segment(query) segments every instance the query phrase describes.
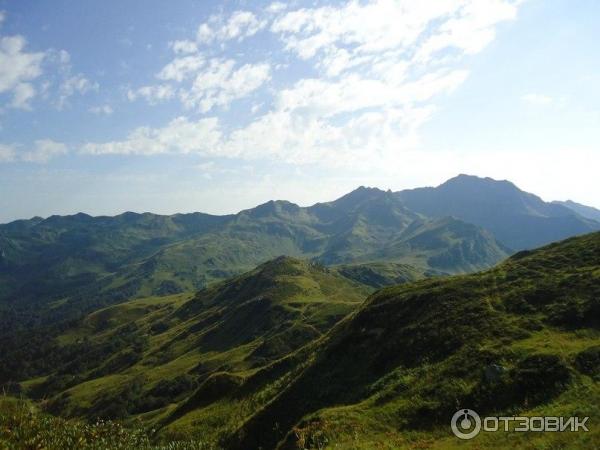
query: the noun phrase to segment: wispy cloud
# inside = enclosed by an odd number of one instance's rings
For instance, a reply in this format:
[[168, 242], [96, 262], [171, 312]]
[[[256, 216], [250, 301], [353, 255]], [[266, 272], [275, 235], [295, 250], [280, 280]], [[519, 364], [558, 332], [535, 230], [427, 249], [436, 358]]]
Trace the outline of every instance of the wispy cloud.
[[172, 81], [181, 82], [195, 73], [207, 63], [202, 55], [187, 55], [189, 56], [179, 57], [174, 59], [170, 63], [163, 67], [157, 75], [157, 78], [167, 81]]
[[[401, 153], [416, 148], [420, 143], [419, 128], [437, 111], [437, 99], [452, 92], [467, 79], [469, 73], [463, 57], [479, 52], [494, 38], [497, 24], [516, 18], [518, 2], [509, 0], [460, 0], [409, 2], [386, 0], [373, 0], [365, 2], [350, 1], [335, 5], [297, 8], [274, 2], [260, 13], [236, 11], [227, 16], [213, 16], [199, 27], [196, 37], [171, 47], [176, 57], [156, 74], [161, 84], [147, 86], [131, 91], [130, 99], [142, 97], [151, 102], [166, 98], [178, 98], [185, 107], [212, 116], [198, 121], [180, 118], [175, 124], [179, 127], [182, 123], [198, 137], [206, 133], [211, 146], [194, 146], [178, 138], [170, 145], [155, 146], [153, 152], [133, 150], [139, 130], [122, 141], [90, 144], [93, 153], [144, 153], [168, 152], [214, 154], [230, 158], [256, 159], [267, 158], [298, 164], [363, 166], [366, 162], [383, 165], [398, 159]], [[261, 30], [279, 50], [278, 57], [264, 55], [249, 62], [241, 62], [233, 58], [213, 55], [224, 48], [217, 43], [249, 39]], [[253, 119], [245, 125], [233, 129], [219, 119], [219, 108], [226, 108], [236, 100], [245, 98], [262, 89], [263, 97], [250, 103], [248, 113]], [[278, 71], [287, 71], [286, 55], [309, 68], [300, 76], [288, 73], [281, 78]], [[172, 123], [165, 127], [145, 130], [141, 135], [162, 136], [174, 128]], [[279, 83], [277, 90], [265, 91], [271, 81]], [[251, 106], [264, 102], [259, 111]]]
[[221, 138], [218, 121], [216, 118], [201, 119], [193, 123], [183, 116], [172, 121], [162, 128], [139, 127], [132, 131], [125, 140], [102, 143], [86, 143], [80, 151], [85, 154], [117, 154], [150, 155], [173, 153], [186, 153], [209, 154], [215, 151]]
[[14, 145], [0, 144], [0, 162], [14, 162], [19, 161], [42, 164], [47, 162], [54, 158], [68, 153], [68, 148], [65, 144], [49, 139], [34, 140], [34, 142], [31, 148], [24, 148], [20, 145]]
[[110, 105], [106, 104], [102, 105], [100, 105], [89, 108], [89, 112], [90, 112], [97, 115], [103, 115], [107, 116], [113, 114], [114, 110], [113, 109]]
[[11, 162], [15, 160], [16, 158], [16, 152], [12, 146], [3, 144], [0, 144], [0, 163], [7, 162]]
[[195, 41], [189, 40], [176, 40], [178, 41], [173, 41], [169, 43], [169, 47], [177, 54], [185, 54], [194, 53], [198, 51], [198, 47]]
[[208, 64], [206, 69], [197, 74], [190, 89], [181, 91], [180, 97], [185, 106], [189, 108], [197, 108], [204, 113], [208, 112], [216, 106], [222, 106], [226, 107], [234, 100], [245, 97], [260, 87], [271, 78], [271, 69], [269, 63], [251, 64], [245, 64], [236, 69], [234, 60], [226, 60], [212, 59]]
[[267, 22], [256, 17], [254, 13], [247, 11], [235, 11], [229, 17], [225, 19], [220, 16], [212, 16], [209, 21], [201, 24], [198, 28], [196, 39], [200, 44], [209, 44], [215, 41], [226, 41], [235, 39], [240, 41], [255, 34], [266, 26]]
[[24, 161], [38, 163], [45, 163], [58, 156], [66, 154], [68, 150], [67, 146], [65, 144], [48, 139], [41, 140], [35, 140], [34, 147], [32, 150], [24, 152], [22, 158]]
[[151, 104], [157, 104], [172, 99], [175, 95], [175, 89], [171, 85], [165, 84], [158, 85], [151, 85], [145, 86], [135, 89], [129, 89], [127, 92], [127, 97], [130, 101], [134, 101], [140, 98], [143, 98]]
[[41, 64], [45, 56], [43, 52], [27, 52], [25, 49], [26, 45], [26, 41], [24, 37], [19, 35], [13, 36], [0, 36], [0, 94], [6, 93], [12, 96], [11, 106], [17, 108], [26, 109], [30, 109], [30, 102], [35, 95], [35, 88], [31, 82], [37, 78], [42, 74], [42, 69]]
[[[82, 74], [71, 75], [70, 54], [64, 50], [49, 49], [35, 52], [27, 51], [27, 42], [24, 36], [20, 35], [0, 36], [0, 95], [8, 95], [12, 99], [6, 104], [14, 108], [26, 110], [32, 110], [32, 102], [41, 91], [43, 99], [53, 98], [49, 91], [52, 84], [47, 78], [47, 71], [52, 72], [58, 80], [58, 92], [54, 93], [57, 108], [62, 109], [67, 103], [69, 98], [76, 93], [83, 94], [89, 91], [98, 89], [98, 84], [89, 80]], [[0, 11], [0, 27], [5, 20], [7, 15]]]
[[76, 94], [85, 94], [91, 91], [97, 91], [99, 88], [99, 84], [91, 81], [81, 74], [77, 74], [69, 77], [62, 82], [59, 88], [59, 97], [57, 105], [59, 109], [64, 108], [68, 103], [69, 98]]

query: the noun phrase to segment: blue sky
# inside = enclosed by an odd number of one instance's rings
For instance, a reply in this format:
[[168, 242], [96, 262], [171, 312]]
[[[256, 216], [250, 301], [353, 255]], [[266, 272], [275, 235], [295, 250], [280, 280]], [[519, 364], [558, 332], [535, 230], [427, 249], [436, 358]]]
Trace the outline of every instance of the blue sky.
[[479, 0], [287, 2], [133, 1], [0, 1], [0, 222], [40, 215], [76, 213], [115, 214], [128, 210], [167, 213], [195, 211], [230, 213], [272, 199], [287, 199], [303, 205], [332, 199], [360, 185], [397, 189], [438, 184], [461, 172], [509, 180], [547, 200], [570, 199], [599, 207], [600, 127], [600, 31], [600, 3], [593, 0]]

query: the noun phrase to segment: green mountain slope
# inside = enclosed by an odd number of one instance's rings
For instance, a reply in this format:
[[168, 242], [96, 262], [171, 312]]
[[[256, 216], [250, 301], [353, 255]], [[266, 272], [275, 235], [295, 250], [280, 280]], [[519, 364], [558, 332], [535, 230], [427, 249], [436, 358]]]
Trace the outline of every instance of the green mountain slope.
[[[334, 443], [340, 448], [378, 448], [387, 445], [396, 448], [410, 446], [404, 433], [453, 443], [447, 426], [450, 416], [460, 407], [471, 408], [483, 414], [574, 414], [600, 417], [599, 361], [600, 329], [600, 232], [548, 246], [536, 251], [518, 254], [492, 270], [478, 274], [430, 280], [384, 289], [373, 295], [361, 309], [335, 327], [325, 339], [253, 375], [239, 388], [227, 393], [220, 401], [234, 402], [246, 397], [259, 398], [261, 390], [271, 394], [253, 414], [249, 414], [235, 436], [225, 440], [229, 448], [274, 448], [279, 441], [286, 448], [317, 441]], [[597, 428], [594, 435], [570, 436], [571, 448], [582, 448], [599, 437]], [[499, 434], [472, 443], [476, 448], [501, 446], [506, 436]], [[560, 442], [560, 435], [537, 435], [538, 442]], [[274, 379], [287, 380], [275, 389], [271, 385]]]
[[[355, 309], [371, 290], [320, 265], [287, 257], [279, 257], [238, 277], [218, 283], [193, 295], [183, 294], [164, 297], [139, 299], [99, 310], [57, 333], [52, 346], [45, 349], [44, 355], [37, 355], [47, 364], [35, 374], [36, 378], [21, 383], [21, 389], [32, 397], [50, 399], [45, 405], [52, 413], [70, 416], [116, 418], [143, 417], [151, 423], [161, 421], [165, 415], [182, 415], [185, 410], [198, 402], [197, 386], [214, 383], [236, 386], [241, 380], [274, 361], [321, 337], [336, 323]], [[28, 350], [16, 349], [16, 353], [25, 354]], [[4, 377], [11, 376], [3, 371]]]
[[390, 262], [374, 262], [370, 263], [344, 264], [331, 267], [341, 275], [364, 285], [377, 289], [387, 286], [401, 284], [418, 280], [428, 277], [448, 275], [445, 273], [433, 270], [421, 270], [412, 265]]
[[600, 211], [599, 209], [588, 206], [569, 200], [565, 201], [555, 201], [551, 203], [558, 204], [568, 208], [572, 210], [583, 217], [600, 222]]
[[327, 265], [365, 263], [380, 261], [416, 265], [419, 271], [433, 270], [451, 273], [461, 273], [488, 267], [502, 259], [513, 249], [530, 248], [555, 240], [597, 229], [600, 225], [559, 204], [549, 204], [509, 183], [460, 175], [436, 188], [424, 188], [395, 193], [362, 187], [334, 201], [304, 208], [285, 201], [271, 201], [235, 215], [215, 216], [199, 213], [168, 216], [128, 213], [113, 217], [93, 217], [83, 214], [16, 221], [0, 226], [0, 305], [8, 301], [33, 323], [41, 321], [37, 309], [53, 302], [53, 311], [43, 311], [45, 321], [74, 317], [102, 306], [152, 295], [168, 295], [202, 288], [213, 282], [239, 274], [281, 254], [317, 260]]
[[68, 216], [53, 216], [46, 219], [35, 218], [28, 221], [19, 221], [0, 226], [0, 261], [5, 299], [14, 299], [20, 301], [36, 301], [40, 298], [49, 299], [60, 299], [66, 294], [77, 295], [77, 290], [92, 286], [98, 283], [105, 284], [107, 276], [129, 264], [134, 264], [151, 256], [163, 247], [195, 234], [208, 232], [229, 220], [228, 216], [219, 217], [199, 213], [182, 215], [164, 216], [149, 214], [126, 213], [113, 217], [93, 217], [83, 214]]
[[[116, 217], [91, 217], [83, 214], [15, 222], [0, 226], [1, 281], [0, 302], [10, 302], [13, 308], [28, 308], [26, 315], [30, 318], [43, 313], [45, 322], [76, 317], [103, 306], [135, 298], [193, 291], [251, 269], [257, 265], [281, 255], [313, 259], [328, 265], [362, 263], [380, 261], [416, 265], [419, 272], [430, 270], [457, 273], [488, 267], [506, 256], [506, 249], [480, 228], [447, 219], [428, 219], [407, 209], [393, 193], [374, 189], [361, 188], [335, 201], [302, 208], [286, 201], [272, 201], [234, 215], [221, 217], [198, 214], [166, 216], [127, 213]], [[42, 311], [49, 303], [52, 309]]]
[[587, 233], [600, 229], [600, 223], [587, 219], [571, 209], [557, 203], [546, 203], [536, 196], [521, 190], [508, 181], [502, 181], [465, 175], [459, 175], [434, 188], [430, 187], [401, 191], [396, 194], [409, 209], [430, 217], [438, 217], [453, 216], [464, 221], [480, 226], [490, 231], [501, 242], [514, 250], [530, 249], [575, 235]]
[[411, 266], [385, 263], [328, 267], [287, 257], [277, 258], [242, 275], [191, 294], [134, 300], [99, 310], [57, 332], [53, 347], [45, 350], [46, 374], [8, 387], [41, 401], [47, 411], [68, 416], [138, 419], [164, 441], [199, 440], [205, 448], [247, 449], [298, 448], [453, 448], [498, 449], [528, 444], [534, 448], [595, 448], [600, 439], [597, 427], [583, 434], [543, 433], [517, 435], [509, 433], [485, 433], [466, 443], [451, 436], [448, 421], [457, 408], [471, 408], [483, 415], [571, 415], [600, 417], [600, 232], [516, 254], [491, 270], [475, 274], [425, 279], [379, 290], [363, 302], [364, 296], [382, 279], [418, 279], [425, 275]]

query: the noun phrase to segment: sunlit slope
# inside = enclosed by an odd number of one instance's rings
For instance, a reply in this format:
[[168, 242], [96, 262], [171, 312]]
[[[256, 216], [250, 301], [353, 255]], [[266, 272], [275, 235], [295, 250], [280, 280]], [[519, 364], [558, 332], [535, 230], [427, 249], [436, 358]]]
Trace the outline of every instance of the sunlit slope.
[[213, 380], [243, 380], [264, 366], [321, 337], [336, 323], [359, 306], [371, 289], [320, 265], [287, 257], [280, 257], [236, 278], [216, 284], [193, 295], [187, 294], [139, 299], [96, 311], [62, 332], [56, 339], [56, 346], [46, 353], [48, 364], [45, 376], [22, 383], [22, 389], [31, 396], [49, 398], [47, 405], [51, 412], [60, 415], [114, 418], [125, 418], [142, 415], [151, 422], [169, 414], [185, 403], [198, 387]]
[[82, 214], [19, 221], [0, 226], [0, 303], [7, 302], [22, 308], [30, 308], [34, 304], [44, 308], [54, 301], [53, 314], [45, 314], [45, 320], [59, 320], [133, 298], [173, 294], [200, 289], [212, 283], [250, 270], [257, 265], [281, 255], [310, 259], [329, 265], [367, 263], [382, 261], [414, 265], [421, 271], [431, 270], [452, 273], [460, 273], [488, 267], [507, 256], [507, 249], [486, 231], [455, 219], [430, 219], [407, 208], [395, 194], [374, 189], [360, 188], [335, 201], [304, 208], [285, 201], [272, 201], [230, 216], [214, 216], [203, 214], [183, 214], [171, 216], [127, 213], [114, 217], [93, 217]]
[[[284, 447], [296, 448], [299, 442], [314, 442], [319, 439], [348, 448], [410, 447], [407, 439], [412, 433], [424, 439], [448, 439], [448, 421], [457, 407], [469, 407], [483, 414], [500, 413], [504, 415], [535, 413], [579, 414], [599, 418], [600, 390], [597, 383], [600, 369], [600, 233], [595, 233], [548, 246], [536, 251], [518, 254], [492, 270], [472, 275], [433, 279], [384, 289], [376, 293], [357, 312], [341, 323], [311, 351], [307, 349], [253, 376], [245, 383], [258, 391], [265, 388], [271, 395], [255, 414], [249, 415], [235, 437], [226, 443], [231, 448], [274, 448], [278, 442], [285, 442]], [[590, 437], [581, 435], [578, 441], [571, 436], [572, 448], [584, 448]], [[493, 448], [502, 437], [489, 436], [478, 443]], [[249, 394], [241, 388], [228, 396], [232, 400]], [[271, 388], [271, 377], [287, 380], [276, 389]], [[565, 439], [548, 435], [537, 439]]]

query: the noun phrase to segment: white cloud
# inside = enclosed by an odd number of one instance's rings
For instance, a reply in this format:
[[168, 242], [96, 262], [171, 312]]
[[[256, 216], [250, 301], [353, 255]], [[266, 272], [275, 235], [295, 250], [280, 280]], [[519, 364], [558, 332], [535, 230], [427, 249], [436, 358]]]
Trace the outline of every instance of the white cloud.
[[13, 98], [11, 104], [12, 107], [28, 109], [30, 100], [35, 96], [35, 90], [29, 82], [39, 77], [42, 73], [41, 64], [44, 58], [44, 53], [39, 52], [29, 53], [25, 51], [26, 41], [21, 35], [0, 37], [0, 94], [7, 93], [12, 94]]
[[98, 83], [89, 80], [81, 74], [77, 74], [66, 79], [62, 82], [59, 88], [59, 97], [57, 106], [60, 110], [66, 105], [69, 98], [77, 93], [83, 95], [90, 91], [97, 91], [99, 87]]
[[205, 63], [204, 57], [200, 55], [190, 55], [176, 58], [168, 64], [157, 74], [157, 78], [165, 81], [170, 80], [178, 82], [181, 82], [199, 70]]
[[68, 150], [65, 144], [48, 139], [41, 140], [36, 140], [34, 144], [34, 149], [23, 154], [22, 157], [23, 161], [38, 163], [45, 163], [53, 158], [67, 153]]
[[481, 50], [494, 36], [494, 26], [501, 21], [513, 19], [516, 14], [516, 3], [508, 0], [435, 0], [415, 2], [411, 1], [376, 0], [364, 3], [350, 1], [338, 7], [305, 8], [289, 12], [277, 18], [270, 29], [280, 35], [288, 50], [295, 52], [301, 59], [309, 59], [321, 54], [335, 53], [345, 47], [351, 56], [371, 55], [390, 50], [403, 50], [407, 55], [414, 54], [422, 61], [428, 60], [433, 54], [444, 49], [453, 48], [466, 53], [474, 53]]
[[171, 86], [167, 84], [163, 84], [161, 85], [154, 85], [144, 86], [135, 90], [129, 89], [127, 94], [129, 101], [134, 101], [139, 98], [143, 98], [151, 104], [155, 104], [172, 99], [175, 95], [175, 89]]
[[183, 116], [172, 120], [166, 127], [155, 129], [148, 127], [140, 127], [133, 130], [125, 140], [102, 143], [87, 143], [81, 148], [82, 153], [99, 155], [100, 154], [118, 154], [151, 155], [173, 153], [184, 153], [211, 154], [215, 152], [221, 138], [218, 119], [214, 118], [201, 119], [195, 122], [190, 121]]
[[442, 23], [433, 35], [426, 40], [419, 49], [417, 59], [427, 61], [437, 52], [450, 48], [458, 50], [467, 54], [473, 54], [479, 52], [495, 38], [495, 27], [499, 22], [516, 19], [517, 3], [504, 0], [472, 0], [463, 2], [452, 18]]
[[400, 80], [396, 82], [388, 82], [384, 80], [364, 78], [354, 75], [350, 75], [336, 81], [328, 81], [320, 79], [303, 79], [290, 89], [282, 90], [278, 98], [278, 107], [283, 110], [302, 110], [316, 116], [325, 117], [330, 117], [337, 114], [354, 112], [369, 108], [381, 108], [400, 107], [426, 101], [438, 94], [452, 90], [462, 83], [467, 76], [467, 72], [462, 70], [440, 71], [426, 75], [413, 81], [407, 82]]
[[234, 11], [231, 15], [225, 22], [219, 16], [213, 16], [209, 21], [204, 23], [199, 26], [196, 37], [198, 42], [204, 44], [209, 44], [215, 41], [226, 41], [236, 39], [240, 41], [255, 34], [266, 26], [266, 21], [258, 19], [252, 12], [246, 11]]
[[0, 144], [0, 163], [7, 162], [11, 162], [15, 160], [16, 158], [16, 153], [13, 147], [8, 145], [2, 144]]
[[276, 1], [272, 3], [266, 8], [266, 12], [272, 14], [276, 14], [280, 13], [286, 9], [287, 5], [283, 2]]
[[[49, 49], [42, 52], [30, 52], [26, 51], [27, 40], [21, 35], [0, 36], [0, 95], [5, 94], [12, 97], [11, 101], [5, 103], [14, 108], [30, 110], [32, 101], [40, 91], [42, 99], [47, 99], [49, 95], [48, 89], [52, 84], [47, 77], [54, 75], [61, 81], [58, 90], [58, 98], [56, 102], [59, 109], [64, 107], [69, 97], [76, 93], [83, 93], [98, 88], [97, 84], [90, 81], [80, 74], [71, 77], [70, 55], [64, 50]], [[55, 69], [55, 74], [48, 75], [44, 72], [49, 68]], [[5, 13], [0, 11], [0, 26], [5, 18]]]
[[216, 106], [227, 106], [235, 99], [243, 98], [263, 85], [271, 76], [271, 70], [269, 65], [265, 63], [255, 64], [246, 64], [236, 69], [234, 60], [226, 60], [212, 59], [206, 68], [197, 75], [190, 89], [181, 91], [180, 97], [185, 106], [189, 108], [197, 108], [202, 112], [206, 113]]
[[[210, 137], [211, 146], [194, 147], [194, 153], [230, 158], [275, 160], [293, 164], [314, 164], [360, 168], [388, 168], [420, 145], [419, 129], [437, 110], [437, 100], [460, 86], [469, 75], [461, 56], [480, 52], [494, 37], [495, 26], [502, 21], [514, 19], [517, 9], [515, 0], [434, 0], [419, 2], [404, 0], [349, 1], [333, 6], [293, 9], [276, 3], [264, 11], [265, 18], [237, 12], [226, 18], [214, 16], [198, 28], [197, 40], [205, 44], [249, 37], [270, 22], [271, 35], [283, 49], [313, 69], [310, 78], [288, 78], [272, 92], [273, 98], [257, 98], [249, 108], [252, 115], [249, 123], [234, 129], [225, 126], [214, 117], [210, 129], [188, 119], [177, 119], [195, 131], [199, 141], [203, 132]], [[176, 58], [159, 73], [161, 79], [177, 84], [170, 93], [178, 96], [185, 106], [206, 113], [249, 95], [267, 83], [273, 75], [271, 61], [239, 63], [232, 59], [213, 57], [201, 62], [201, 54]], [[179, 126], [178, 121], [163, 128], [141, 128], [124, 140], [103, 144], [90, 144], [89, 153], [190, 153], [190, 143], [176, 138], [169, 144], [159, 144], [163, 136]], [[151, 142], [140, 145], [147, 136], [152, 136]]]
[[20, 161], [36, 163], [45, 163], [53, 158], [67, 153], [68, 149], [65, 144], [48, 139], [43, 139], [34, 141], [32, 149], [23, 151], [18, 149], [19, 146], [0, 144], [0, 162], [7, 162]]
[[185, 54], [194, 53], [198, 51], [197, 45], [194, 41], [188, 40], [177, 40], [169, 43], [170, 48], [177, 54]]
[[32, 84], [28, 83], [20, 83], [15, 86], [13, 93], [13, 97], [11, 105], [16, 108], [23, 109], [31, 109], [29, 102], [35, 96], [36, 92]]
[[113, 108], [109, 105], [107, 104], [103, 104], [105, 105], [100, 105], [89, 108], [89, 112], [90, 112], [97, 115], [106, 115], [106, 116], [110, 115], [114, 112]]
[[535, 105], [541, 106], [545, 106], [553, 103], [553, 98], [549, 96], [540, 94], [532, 93], [521, 96], [522, 101]]

